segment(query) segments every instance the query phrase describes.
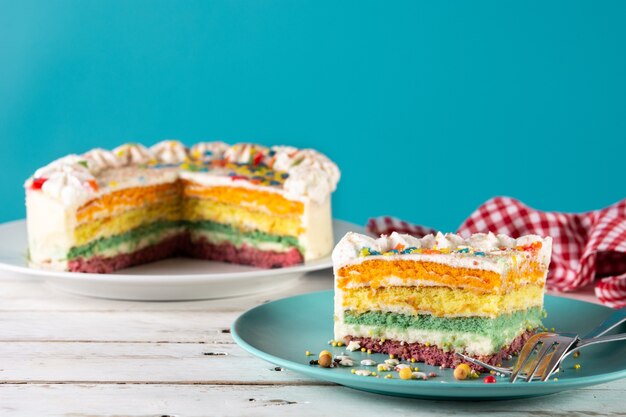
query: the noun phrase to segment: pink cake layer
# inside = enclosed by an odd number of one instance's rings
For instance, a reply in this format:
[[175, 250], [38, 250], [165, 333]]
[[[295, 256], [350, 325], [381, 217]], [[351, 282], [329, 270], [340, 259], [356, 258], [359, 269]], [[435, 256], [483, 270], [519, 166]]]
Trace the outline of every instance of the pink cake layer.
[[214, 244], [209, 242], [206, 239], [202, 238], [190, 244], [186, 251], [191, 257], [195, 258], [211, 260], [255, 266], [261, 268], [278, 268], [296, 265], [303, 262], [303, 258], [300, 252], [296, 248], [292, 248], [285, 252], [263, 251], [245, 244], [238, 248], [229, 243]]
[[[409, 360], [412, 358], [419, 362], [423, 362], [430, 365], [452, 368], [461, 363], [468, 363], [472, 369], [479, 371], [485, 371], [484, 368], [467, 362], [463, 360], [452, 351], [447, 352], [436, 346], [428, 346], [418, 343], [403, 343], [398, 341], [386, 340], [381, 343], [381, 339], [363, 338], [356, 338], [349, 336], [345, 339], [350, 340], [358, 341], [362, 348], [369, 349], [373, 352], [380, 353], [392, 354], [400, 359]], [[475, 358], [491, 365], [499, 365], [511, 355], [515, 354], [520, 351], [526, 341], [535, 331], [533, 330], [525, 332], [513, 340], [511, 344], [493, 355], [475, 356]]]
[[97, 273], [110, 273], [114, 271], [132, 266], [156, 261], [178, 255], [195, 258], [248, 265], [261, 268], [277, 268], [290, 266], [302, 263], [303, 259], [299, 251], [294, 248], [284, 252], [263, 251], [247, 245], [237, 248], [233, 244], [226, 242], [219, 244], [213, 244], [203, 239], [192, 243], [188, 235], [181, 235], [166, 239], [159, 243], [128, 254], [122, 254], [111, 257], [104, 257], [96, 256], [89, 258], [79, 258], [72, 260], [68, 263], [68, 270], [74, 272]]

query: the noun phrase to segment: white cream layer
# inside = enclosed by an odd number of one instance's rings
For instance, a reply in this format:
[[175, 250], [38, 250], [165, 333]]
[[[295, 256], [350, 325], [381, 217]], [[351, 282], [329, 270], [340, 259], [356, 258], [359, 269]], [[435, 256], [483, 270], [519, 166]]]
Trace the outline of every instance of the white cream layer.
[[[544, 238], [534, 235], [528, 235], [513, 239], [505, 235], [500, 235], [477, 233], [465, 239], [455, 234], [445, 234], [429, 235], [419, 238], [394, 232], [388, 236], [384, 235], [377, 239], [362, 234], [350, 232], [346, 234], [336, 246], [332, 255], [335, 270], [344, 266], [352, 264], [358, 264], [366, 260], [374, 259], [391, 260], [412, 260], [445, 264], [453, 267], [486, 270], [502, 273], [508, 269], [515, 260], [511, 258], [511, 252], [515, 252], [522, 256], [530, 255], [525, 251], [514, 250], [519, 246], [526, 246], [536, 242], [541, 242], [541, 247], [536, 255], [539, 262], [548, 265], [550, 260], [552, 245], [552, 239], [548, 237]], [[390, 254], [385, 256], [381, 254], [393, 250], [398, 245], [407, 248], [449, 250], [451, 253], [431, 254], [418, 253], [408, 254]], [[360, 252], [365, 248], [382, 253], [378, 255], [362, 256]], [[456, 249], [465, 249], [469, 252], [455, 252]], [[482, 256], [475, 255], [478, 251]]]

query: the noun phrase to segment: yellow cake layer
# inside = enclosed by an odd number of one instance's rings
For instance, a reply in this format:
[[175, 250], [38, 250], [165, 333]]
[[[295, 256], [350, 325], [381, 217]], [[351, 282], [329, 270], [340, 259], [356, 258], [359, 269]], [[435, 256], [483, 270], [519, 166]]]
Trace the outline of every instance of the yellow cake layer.
[[229, 224], [243, 231], [256, 230], [271, 234], [297, 237], [304, 231], [301, 220], [299, 216], [279, 216], [256, 211], [252, 211], [245, 208], [232, 205], [212, 200], [192, 199], [185, 199], [183, 202], [183, 218], [186, 220], [195, 221], [208, 220], [224, 224]]
[[177, 201], [176, 203], [170, 203], [154, 204], [143, 207], [132, 209], [115, 216], [103, 218], [79, 225], [74, 231], [75, 241], [75, 246], [80, 246], [98, 238], [112, 236], [124, 233], [140, 226], [152, 223], [158, 220], [164, 220], [175, 221], [180, 220], [181, 211], [180, 205]]
[[348, 286], [365, 286], [375, 288], [380, 287], [390, 277], [394, 277], [402, 281], [423, 280], [431, 282], [435, 285], [472, 289], [478, 292], [492, 293], [504, 293], [528, 284], [542, 284], [545, 278], [546, 266], [536, 261], [521, 259], [517, 262], [515, 267], [510, 269], [505, 277], [495, 271], [467, 268], [460, 268], [438, 263], [412, 260], [392, 260], [372, 259], [356, 264], [347, 265], [336, 270], [338, 288], [342, 289]]
[[79, 224], [101, 218], [105, 218], [116, 215], [135, 207], [141, 207], [146, 205], [159, 203], [165, 201], [176, 203], [180, 200], [181, 188], [181, 183], [177, 181], [176, 182], [160, 184], [148, 186], [127, 188], [112, 192], [90, 201], [77, 210], [77, 223]]
[[216, 186], [207, 187], [188, 181], [184, 181], [183, 193], [184, 197], [193, 198], [208, 199], [228, 204], [245, 207], [270, 214], [274, 214], [282, 216], [288, 215], [301, 216], [304, 212], [304, 203], [297, 201], [289, 200], [277, 193], [263, 191], [240, 187]]
[[358, 313], [363, 313], [367, 311], [388, 311], [405, 314], [431, 314], [438, 317], [463, 316], [484, 316], [493, 317], [515, 311], [543, 305], [543, 286], [529, 285], [504, 294], [477, 294], [473, 291], [443, 287], [381, 287], [377, 289], [367, 288], [357, 288], [345, 289], [342, 293], [344, 310], [352, 310]]

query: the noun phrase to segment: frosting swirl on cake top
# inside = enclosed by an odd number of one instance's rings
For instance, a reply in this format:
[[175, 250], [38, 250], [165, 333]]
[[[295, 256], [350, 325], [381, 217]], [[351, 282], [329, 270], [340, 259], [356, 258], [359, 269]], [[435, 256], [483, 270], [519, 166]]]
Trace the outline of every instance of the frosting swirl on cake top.
[[60, 201], [67, 206], [79, 206], [103, 193], [110, 191], [112, 185], [105, 180], [116, 170], [124, 170], [123, 178], [129, 185], [133, 183], [132, 176], [141, 179], [164, 176], [155, 174], [156, 170], [167, 168], [176, 170], [179, 175], [185, 178], [193, 176], [224, 177], [235, 185], [252, 187], [263, 186], [297, 197], [304, 197], [320, 203], [326, 200], [335, 189], [341, 173], [336, 165], [324, 155], [312, 149], [299, 149], [288, 146], [276, 146], [270, 147], [249, 143], [228, 145], [223, 142], [200, 142], [187, 149], [180, 141], [166, 140], [158, 143], [149, 148], [137, 143], [127, 143], [109, 151], [98, 147], [82, 155], [67, 155], [39, 169], [24, 183], [27, 189], [40, 191]]
[[373, 257], [403, 256], [436, 255], [450, 255], [454, 257], [465, 258], [470, 256], [488, 259], [493, 259], [511, 252], [536, 251], [541, 255], [545, 253], [548, 257], [551, 250], [551, 238], [546, 238], [536, 235], [526, 235], [516, 239], [503, 234], [483, 233], [477, 233], [470, 236], [466, 239], [456, 234], [450, 233], [443, 234], [439, 232], [435, 235], [430, 234], [420, 238], [405, 234], [394, 233], [376, 238], [361, 234], [351, 232], [346, 234], [334, 249], [332, 257], [334, 265], [344, 265]]

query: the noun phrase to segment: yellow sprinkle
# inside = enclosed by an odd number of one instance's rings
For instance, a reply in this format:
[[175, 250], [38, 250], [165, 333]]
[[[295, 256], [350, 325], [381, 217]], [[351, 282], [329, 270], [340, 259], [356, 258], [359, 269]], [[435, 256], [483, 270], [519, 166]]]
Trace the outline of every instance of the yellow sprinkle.
[[575, 364], [574, 366], [574, 370], [575, 369], [577, 370], [581, 368], [581, 365], [579, 364]]
[[402, 368], [399, 372], [399, 377], [404, 380], [407, 380], [412, 379], [412, 373], [410, 369], [408, 368]]
[[394, 354], [390, 354], [389, 357], [390, 359], [394, 359], [395, 357], [395, 355]]
[[361, 348], [361, 352], [366, 352], [366, 348], [362, 347], [364, 348]]
[[367, 354], [371, 354], [372, 352], [371, 348], [370, 350], [369, 348], [367, 351]]
[[334, 341], [330, 344], [334, 347], [337, 347], [338, 346], [337, 342], [334, 342]]
[[413, 370], [415, 372], [419, 372], [420, 368], [419, 370], [419, 367], [414, 367]]
[[392, 377], [393, 379], [392, 374], [387, 374], [385, 377], [385, 378], [390, 379], [392, 379]]
[[307, 351], [305, 352], [306, 356], [311, 356], [311, 352], [309, 351]]
[[549, 330], [551, 330], [551, 332], [555, 332], [555, 328], [553, 327]]
[[353, 374], [355, 374], [356, 370], [354, 369], [352, 369], [351, 372]]
[[558, 382], [558, 378], [554, 377], [556, 378], [553, 378], [553, 381]]
[[575, 353], [574, 351], [573, 357], [574, 357], [576, 358], [580, 356], [580, 351], [576, 351]]
[[369, 250], [366, 248], [362, 248], [360, 252], [360, 256], [363, 256], [364, 257], [369, 255]]
[[425, 343], [426, 348], [427, 347], [430, 347], [430, 343], [426, 342], [428, 343]]
[[110, 181], [109, 184], [109, 186], [114, 187], [115, 187], [119, 184], [118, 183], [117, 181]]
[[497, 373], [493, 370], [491, 370], [490, 373], [491, 375], [495, 375]]
[[384, 338], [383, 338], [379, 341], [382, 343], [383, 343], [387, 340]]
[[372, 372], [371, 374], [372, 376], [376, 376], [377, 375], [376, 372]]
[[415, 358], [411, 358], [410, 362], [411, 361], [413, 363], [417, 362], [416, 361], [416, 359]]
[[341, 347], [342, 346], [344, 345], [343, 342], [337, 342], [337, 346]]

